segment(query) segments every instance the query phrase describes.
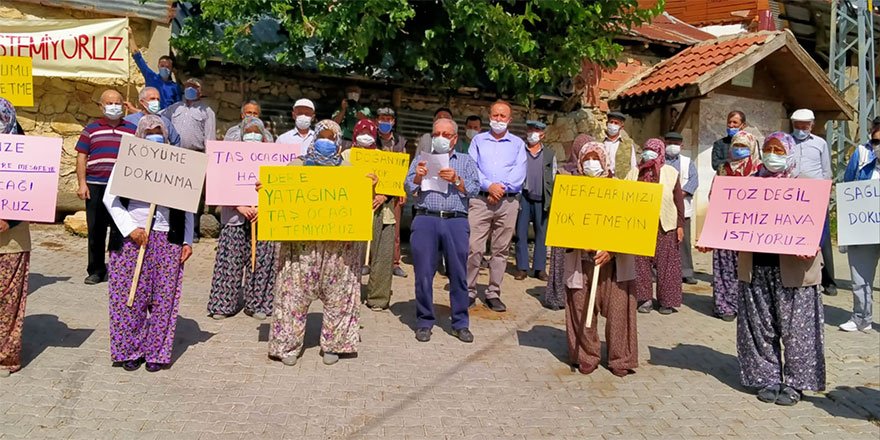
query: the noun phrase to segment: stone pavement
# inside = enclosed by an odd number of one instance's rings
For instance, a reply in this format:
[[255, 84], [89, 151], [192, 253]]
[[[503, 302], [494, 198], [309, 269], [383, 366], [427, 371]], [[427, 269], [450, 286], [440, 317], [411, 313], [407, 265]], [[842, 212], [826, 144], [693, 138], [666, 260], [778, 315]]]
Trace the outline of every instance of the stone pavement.
[[[825, 297], [828, 377], [827, 392], [809, 395], [797, 407], [785, 408], [762, 403], [739, 386], [734, 324], [711, 318], [711, 289], [703, 275], [698, 286], [686, 286], [685, 304], [677, 315], [639, 315], [640, 366], [636, 374], [621, 380], [602, 367], [589, 377], [571, 372], [567, 364], [563, 312], [543, 309], [536, 298], [544, 289], [534, 280], [516, 282], [511, 276], [503, 281], [509, 312], [499, 315], [478, 306], [471, 320], [476, 343], [464, 344], [451, 337], [448, 321], [435, 331], [431, 343], [417, 343], [410, 328], [415, 314], [412, 279], [395, 278], [391, 312], [362, 311], [362, 342], [359, 357], [324, 367], [318, 354], [319, 304], [310, 315], [305, 355], [295, 367], [285, 367], [266, 358], [268, 324], [242, 315], [218, 322], [205, 315], [215, 244], [214, 240], [203, 240], [187, 267], [172, 369], [153, 374], [141, 369], [132, 374], [111, 366], [108, 348], [107, 285], [85, 286], [86, 240], [67, 235], [57, 226], [35, 227], [31, 280], [24, 334], [24, 370], [0, 381], [0, 438], [123, 438], [228, 439], [249, 438], [336, 439], [383, 438], [391, 439], [680, 438], [878, 438], [880, 432], [880, 333], [875, 330], [849, 335], [835, 329], [848, 318], [852, 297], [843, 289], [838, 297]], [[448, 317], [448, 302], [439, 277], [435, 284], [440, 317]], [[837, 253], [837, 277], [849, 279], [845, 257]], [[698, 270], [707, 272], [709, 257], [698, 255]]]

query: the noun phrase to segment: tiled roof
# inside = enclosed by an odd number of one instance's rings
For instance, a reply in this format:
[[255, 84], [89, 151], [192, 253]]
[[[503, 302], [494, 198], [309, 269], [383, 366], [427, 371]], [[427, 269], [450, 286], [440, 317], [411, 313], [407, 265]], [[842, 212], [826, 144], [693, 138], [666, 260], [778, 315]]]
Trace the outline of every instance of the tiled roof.
[[632, 97], [640, 95], [672, 90], [694, 84], [703, 76], [722, 66], [732, 59], [754, 47], [762, 45], [779, 32], [766, 32], [756, 34], [746, 34], [704, 42], [693, 46], [666, 60], [656, 66], [636, 84], [619, 94], [619, 97]]
[[640, 37], [650, 41], [654, 41], [668, 43], [684, 45], [691, 45], [714, 38], [714, 36], [686, 23], [667, 13], [665, 12], [655, 17], [652, 22], [631, 29], [627, 34], [631, 36]]
[[[755, 19], [759, 11], [765, 11], [770, 9], [769, 0], [666, 0], [664, 10], [688, 23], [699, 26], [726, 24], [748, 24]], [[639, 6], [643, 8], [653, 7], [658, 0], [638, 0]]]

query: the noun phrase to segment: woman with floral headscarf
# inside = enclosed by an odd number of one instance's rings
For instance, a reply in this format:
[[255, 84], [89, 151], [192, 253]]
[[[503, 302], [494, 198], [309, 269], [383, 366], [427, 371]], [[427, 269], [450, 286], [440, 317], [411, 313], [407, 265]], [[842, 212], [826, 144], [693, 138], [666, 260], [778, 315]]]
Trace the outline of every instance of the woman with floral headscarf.
[[[28, 287], [29, 261], [31, 244], [28, 222], [9, 220], [0, 220], [0, 378], [7, 377], [21, 368], [22, 328], [24, 319]], [[0, 134], [9, 135], [24, 135], [17, 122], [15, 108], [8, 100], [0, 97]]]
[[[737, 251], [717, 249], [713, 251], [713, 284], [714, 312], [715, 316], [725, 321], [732, 321], [736, 318], [739, 288], [737, 273]], [[745, 131], [739, 131], [732, 138], [727, 150], [727, 161], [719, 166], [718, 175], [748, 177], [757, 172], [757, 168], [760, 163], [758, 157], [758, 144], [753, 135]]]
[[683, 238], [684, 212], [684, 200], [678, 172], [675, 168], [665, 164], [665, 144], [661, 139], [653, 138], [646, 141], [638, 165], [627, 174], [626, 179], [662, 184], [662, 195], [659, 226], [654, 257], [636, 256], [637, 275], [635, 285], [637, 297], [640, 303], [638, 310], [641, 313], [650, 313], [653, 307], [652, 269], [656, 269], [658, 310], [661, 314], [670, 314], [676, 312], [682, 301], [680, 242]]
[[[341, 355], [356, 354], [359, 340], [360, 272], [362, 264], [363, 243], [350, 241], [288, 241], [280, 244], [275, 292], [273, 319], [270, 329], [269, 356], [289, 366], [295, 365], [303, 349], [307, 314], [311, 303], [317, 298], [323, 302], [323, 318], [320, 341], [324, 364], [329, 365], [336, 363]], [[315, 138], [303, 156], [290, 164], [296, 166], [337, 166], [350, 164], [342, 159], [340, 143], [342, 139], [340, 126], [332, 120], [323, 120], [315, 125]], [[375, 176], [370, 174], [374, 187], [376, 182]]]
[[[277, 243], [264, 241], [258, 241], [256, 245], [256, 264], [251, 265], [251, 229], [257, 226], [257, 208], [252, 206], [222, 206], [221, 211], [221, 223], [222, 227], [218, 241], [211, 287], [207, 308], [209, 315], [218, 320], [237, 314], [243, 307], [244, 313], [258, 320], [263, 320], [272, 313]], [[271, 136], [260, 119], [252, 116], [245, 116], [240, 126], [240, 130], [223, 140], [241, 142], [271, 142]]]
[[[636, 316], [637, 302], [632, 290], [632, 283], [636, 274], [634, 256], [624, 254], [616, 254], [605, 251], [588, 251], [568, 248], [564, 254], [564, 277], [566, 289], [566, 330], [570, 361], [582, 374], [590, 374], [598, 367], [601, 357], [601, 346], [598, 334], [596, 315], [600, 314], [606, 318], [605, 335], [608, 353], [608, 367], [615, 376], [622, 377], [632, 373], [638, 364], [638, 353]], [[611, 178], [603, 144], [591, 141], [582, 146], [577, 153], [575, 174], [597, 178]], [[586, 312], [595, 264], [600, 266], [592, 327], [586, 327]]]

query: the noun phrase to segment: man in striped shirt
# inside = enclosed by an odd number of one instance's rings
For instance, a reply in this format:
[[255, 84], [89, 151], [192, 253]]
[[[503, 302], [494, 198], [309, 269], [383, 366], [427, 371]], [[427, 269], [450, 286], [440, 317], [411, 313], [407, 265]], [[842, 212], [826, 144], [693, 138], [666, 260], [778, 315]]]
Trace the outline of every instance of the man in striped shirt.
[[110, 241], [123, 240], [102, 201], [109, 177], [115, 163], [123, 134], [135, 135], [136, 126], [122, 118], [123, 96], [115, 90], [109, 89], [102, 94], [100, 103], [104, 116], [96, 120], [85, 127], [76, 145], [77, 156], [76, 171], [78, 182], [78, 197], [85, 201], [88, 232], [88, 275], [85, 280], [85, 284], [96, 284], [106, 280], [107, 270], [105, 260], [107, 229], [110, 228]]

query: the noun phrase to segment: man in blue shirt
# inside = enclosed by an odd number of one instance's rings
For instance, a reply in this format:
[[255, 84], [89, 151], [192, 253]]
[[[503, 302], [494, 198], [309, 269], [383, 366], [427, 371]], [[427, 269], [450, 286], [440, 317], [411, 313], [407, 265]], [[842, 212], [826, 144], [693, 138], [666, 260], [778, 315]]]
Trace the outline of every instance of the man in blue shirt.
[[169, 119], [160, 113], [159, 94], [158, 90], [153, 87], [145, 87], [140, 92], [138, 97], [140, 106], [142, 110], [138, 112], [130, 114], [123, 119], [136, 126], [144, 115], [150, 114], [155, 115], [160, 117], [165, 125], [168, 132], [168, 143], [175, 146], [179, 146], [180, 142], [180, 136]]
[[146, 86], [153, 87], [159, 91], [160, 99], [160, 109], [164, 109], [173, 104], [180, 101], [183, 96], [180, 87], [172, 78], [173, 67], [173, 60], [170, 56], [166, 55], [161, 56], [158, 61], [159, 73], [153, 71], [147, 64], [136, 43], [131, 29], [129, 27], [129, 40], [132, 53], [132, 57], [145, 79]]
[[427, 164], [418, 158], [413, 161], [405, 180], [405, 191], [415, 199], [415, 217], [412, 222], [410, 243], [415, 277], [415, 292], [417, 308], [416, 340], [428, 343], [435, 320], [433, 301], [433, 279], [441, 251], [447, 263], [447, 273], [450, 279], [450, 303], [453, 335], [467, 344], [475, 340], [469, 329], [469, 303], [466, 282], [466, 264], [469, 242], [468, 221], [469, 201], [478, 193], [480, 186], [476, 165], [469, 156], [455, 152], [453, 148], [458, 138], [458, 126], [452, 119], [439, 119], [433, 124], [432, 152], [423, 151], [419, 154], [449, 154], [449, 167], [439, 170], [439, 177], [449, 183], [446, 192], [421, 190], [422, 179], [428, 174]]

